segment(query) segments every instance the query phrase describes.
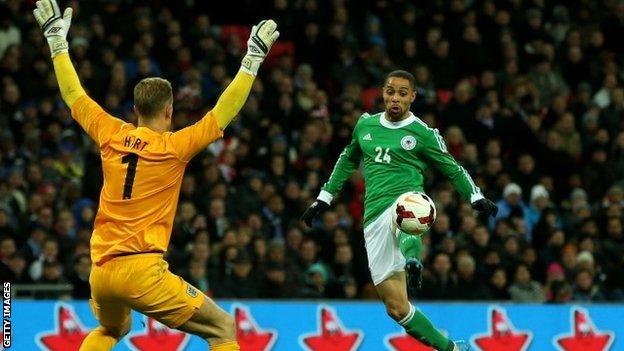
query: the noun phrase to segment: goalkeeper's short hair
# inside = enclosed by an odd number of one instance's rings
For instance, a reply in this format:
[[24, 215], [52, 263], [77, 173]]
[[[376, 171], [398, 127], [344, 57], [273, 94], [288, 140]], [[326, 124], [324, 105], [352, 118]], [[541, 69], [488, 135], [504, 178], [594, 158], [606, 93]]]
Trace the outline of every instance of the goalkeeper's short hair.
[[172, 103], [172, 88], [170, 83], [168, 80], [156, 77], [149, 77], [141, 80], [134, 88], [134, 104], [139, 114], [144, 118], [149, 119], [155, 116], [159, 112], [163, 110], [167, 105]]

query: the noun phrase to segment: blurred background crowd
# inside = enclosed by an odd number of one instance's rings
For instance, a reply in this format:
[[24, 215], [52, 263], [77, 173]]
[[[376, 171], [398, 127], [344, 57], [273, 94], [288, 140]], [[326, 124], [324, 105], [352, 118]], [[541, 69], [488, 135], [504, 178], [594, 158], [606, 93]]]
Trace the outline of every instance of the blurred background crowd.
[[[624, 61], [624, 2], [615, 0], [460, 0], [440, 1], [376, 0], [293, 0], [216, 2], [193, 0], [175, 1], [66, 1], [75, 11], [70, 37], [70, 52], [85, 88], [110, 113], [133, 123], [132, 90], [138, 80], [153, 75], [169, 79], [174, 87], [175, 129], [194, 123], [211, 107], [238, 69], [251, 24], [269, 16], [277, 21], [281, 36], [263, 67], [245, 107], [220, 140], [192, 160], [185, 176], [167, 258], [171, 269], [211, 296], [233, 298], [376, 298], [368, 272], [362, 237], [362, 201], [365, 189], [361, 172], [356, 172], [327, 213], [309, 230], [297, 219], [319, 192], [361, 113], [381, 111], [380, 87], [386, 74], [395, 68], [408, 70], [417, 77], [418, 97], [411, 109], [430, 126], [440, 128], [451, 154], [468, 170], [487, 197], [498, 203], [500, 210], [496, 219], [479, 218], [434, 168], [426, 174], [426, 191], [437, 203], [438, 219], [426, 237], [424, 284], [416, 298], [438, 300], [507, 300], [531, 302], [604, 301], [624, 299]], [[73, 284], [73, 298], [89, 298], [89, 241], [102, 180], [98, 151], [79, 128], [60, 99], [46, 43], [32, 16], [33, 0], [0, 0], [0, 273], [2, 280], [22, 284]], [[36, 292], [38, 298], [58, 297], [58, 293]]]

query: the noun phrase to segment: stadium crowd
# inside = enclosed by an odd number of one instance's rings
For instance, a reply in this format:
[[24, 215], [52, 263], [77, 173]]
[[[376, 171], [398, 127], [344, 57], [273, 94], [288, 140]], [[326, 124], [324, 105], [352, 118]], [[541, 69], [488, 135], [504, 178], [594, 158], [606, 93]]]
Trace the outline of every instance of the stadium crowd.
[[[601, 301], [624, 300], [624, 44], [624, 1], [463, 0], [437, 1], [379, 0], [308, 0], [234, 1], [219, 10], [210, 1], [67, 1], [75, 9], [69, 49], [86, 91], [110, 113], [133, 123], [132, 88], [143, 77], [162, 76], [174, 85], [174, 125], [178, 129], [198, 120], [212, 105], [239, 65], [251, 22], [266, 17], [275, 18], [282, 34], [256, 82], [247, 104], [222, 138], [190, 162], [181, 190], [178, 210], [167, 258], [172, 270], [215, 298], [374, 298], [362, 239], [363, 178], [357, 171], [320, 221], [309, 230], [298, 219], [326, 179], [362, 112], [383, 110], [379, 88], [386, 73], [396, 68], [408, 70], [418, 79], [418, 97], [411, 109], [429, 125], [441, 129], [450, 153], [468, 170], [487, 197], [497, 201], [500, 211], [496, 218], [479, 218], [434, 169], [428, 171], [426, 190], [437, 203], [438, 219], [426, 237], [424, 283], [416, 298], [436, 300], [508, 300], [530, 302]], [[31, 14], [34, 1], [5, 0], [0, 3], [0, 273], [4, 282], [50, 284], [73, 283], [73, 298], [89, 298], [89, 242], [102, 179], [98, 151], [74, 121], [60, 99], [45, 42]], [[57, 297], [56, 293], [36, 293], [37, 298]]]

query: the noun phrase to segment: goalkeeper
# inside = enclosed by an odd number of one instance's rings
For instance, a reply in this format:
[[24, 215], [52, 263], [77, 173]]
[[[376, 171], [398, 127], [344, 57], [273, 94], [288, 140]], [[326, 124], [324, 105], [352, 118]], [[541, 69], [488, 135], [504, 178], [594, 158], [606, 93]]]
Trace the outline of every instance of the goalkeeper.
[[386, 306], [387, 313], [411, 335], [437, 350], [449, 351], [470, 349], [465, 342], [453, 342], [439, 332], [426, 317], [409, 303], [405, 270], [407, 270], [410, 286], [419, 285], [422, 266], [419, 260], [422, 244], [420, 236], [415, 236], [399, 231], [393, 232], [391, 206], [400, 194], [410, 191], [423, 191], [423, 173], [428, 165], [433, 165], [449, 178], [464, 199], [470, 201], [474, 209], [488, 215], [495, 215], [498, 211], [496, 205], [484, 197], [464, 168], [459, 165], [447, 151], [444, 141], [436, 129], [430, 128], [410, 111], [410, 106], [416, 97], [414, 77], [407, 71], [393, 71], [387, 76], [382, 89], [385, 112], [371, 115], [366, 113], [361, 116], [353, 131], [351, 141], [340, 155], [331, 174], [314, 203], [306, 210], [301, 219], [310, 227], [314, 218], [329, 207], [332, 200], [362, 161], [366, 186], [364, 225], [364, 234], [370, 272], [377, 291]]
[[167, 326], [200, 336], [208, 341], [212, 351], [239, 351], [233, 318], [197, 289], [169, 271], [163, 255], [168, 247], [181, 184], [186, 166], [192, 157], [224, 134], [223, 130], [237, 114], [247, 99], [259, 67], [279, 34], [274, 21], [266, 20], [253, 27], [248, 43], [248, 50], [238, 73], [222, 94], [213, 109], [195, 124], [176, 132], [171, 132], [173, 109], [172, 89], [169, 82], [160, 78], [145, 78], [134, 87], [134, 110], [138, 117], [138, 127], [120, 120], [110, 115], [88, 96], [82, 87], [68, 54], [67, 34], [71, 23], [72, 9], [68, 7], [62, 15], [56, 0], [41, 0], [36, 3], [34, 15], [48, 41], [56, 75], [63, 100], [71, 108], [72, 116], [100, 147], [104, 176], [104, 182], [90, 244], [93, 265], [90, 277], [92, 310], [100, 326], [90, 332], [79, 349], [88, 351], [109, 350], [131, 329], [131, 308], [147, 315]]

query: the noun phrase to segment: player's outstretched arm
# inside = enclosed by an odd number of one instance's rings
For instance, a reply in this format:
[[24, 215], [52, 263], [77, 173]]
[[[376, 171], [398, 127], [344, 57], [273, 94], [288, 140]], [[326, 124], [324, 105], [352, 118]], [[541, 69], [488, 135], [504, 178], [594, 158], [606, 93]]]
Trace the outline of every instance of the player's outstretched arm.
[[71, 7], [66, 8], [62, 14], [56, 0], [41, 0], [36, 2], [36, 8], [33, 12], [35, 18], [40, 26], [49, 45], [56, 76], [63, 100], [70, 108], [77, 99], [86, 94], [80, 83], [78, 76], [69, 57], [68, 50], [67, 34], [71, 25], [72, 11]]
[[278, 37], [277, 24], [272, 20], [263, 20], [252, 28], [250, 36], [247, 42], [248, 50], [242, 61], [240, 69], [236, 76], [221, 95], [211, 113], [216, 118], [219, 128], [223, 130], [238, 113], [246, 101], [259, 68], [269, 52], [271, 47]]
[[342, 188], [345, 182], [351, 177], [353, 173], [359, 166], [362, 154], [356, 137], [353, 136], [351, 142], [344, 149], [340, 155], [327, 182], [323, 186], [317, 198], [303, 214], [300, 218], [307, 226], [312, 227], [312, 221], [329, 207], [333, 199], [334, 195], [338, 193]]
[[498, 209], [494, 203], [483, 196], [479, 188], [465, 169], [456, 161], [452, 155], [448, 153], [445, 142], [437, 129], [433, 129], [429, 128], [423, 139], [425, 146], [423, 153], [423, 158], [426, 159], [438, 169], [451, 181], [455, 188], [461, 195], [465, 199], [470, 201], [472, 208], [487, 216], [496, 216]]

